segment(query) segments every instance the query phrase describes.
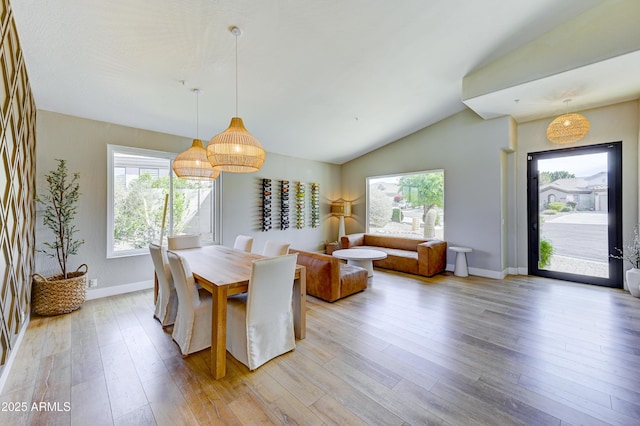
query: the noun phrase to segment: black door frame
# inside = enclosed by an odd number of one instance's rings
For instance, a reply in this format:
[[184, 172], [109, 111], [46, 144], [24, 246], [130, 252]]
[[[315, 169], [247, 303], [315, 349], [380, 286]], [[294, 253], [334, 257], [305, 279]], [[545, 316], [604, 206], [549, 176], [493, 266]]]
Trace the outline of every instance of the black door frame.
[[539, 152], [527, 153], [527, 182], [528, 238], [528, 274], [608, 287], [623, 288], [623, 261], [609, 257], [609, 278], [596, 277], [538, 269], [539, 249], [539, 184], [537, 164], [537, 160], [548, 159], [570, 155], [580, 155], [607, 152], [608, 156], [608, 232], [609, 254], [617, 254], [613, 247], [622, 247], [622, 141], [601, 144], [575, 147]]

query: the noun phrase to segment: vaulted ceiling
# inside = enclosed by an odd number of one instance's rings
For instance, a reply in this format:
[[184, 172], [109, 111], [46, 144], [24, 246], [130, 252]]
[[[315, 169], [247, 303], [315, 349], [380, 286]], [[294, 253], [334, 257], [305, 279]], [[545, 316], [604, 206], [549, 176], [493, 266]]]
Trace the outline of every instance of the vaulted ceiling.
[[[562, 106], [563, 86], [576, 79], [550, 67], [533, 78], [522, 70], [527, 59], [517, 54], [549, 33], [604, 5], [621, 6], [635, 1], [559, 0], [329, 0], [308, 2], [287, 0], [59, 0], [55, 1], [13, 0], [12, 6], [36, 103], [40, 109], [187, 137], [206, 140], [225, 129], [236, 112], [236, 40], [237, 58], [238, 115], [269, 152], [341, 164], [470, 107], [485, 118], [508, 114], [523, 120], [552, 115]], [[638, 97], [635, 77], [625, 75], [626, 85], [616, 100]], [[576, 104], [584, 108], [616, 101], [600, 86], [597, 100]], [[612, 70], [577, 67], [589, 82]], [[521, 77], [512, 81], [502, 64], [514, 67]], [[558, 58], [540, 56], [540, 49], [534, 49], [540, 61], [559, 62]], [[514, 109], [514, 105], [534, 105], [524, 114]], [[243, 31], [237, 39], [228, 30], [235, 25]], [[584, 65], [604, 64], [602, 56]], [[638, 75], [633, 54], [628, 65]], [[192, 88], [198, 88], [203, 92], [197, 100]]]

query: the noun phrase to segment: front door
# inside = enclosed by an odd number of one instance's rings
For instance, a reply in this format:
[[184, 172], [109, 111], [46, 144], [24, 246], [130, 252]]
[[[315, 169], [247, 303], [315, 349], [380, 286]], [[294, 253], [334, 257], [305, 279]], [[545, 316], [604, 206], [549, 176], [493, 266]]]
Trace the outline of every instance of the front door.
[[529, 274], [605, 286], [622, 288], [622, 262], [609, 256], [615, 252], [613, 247], [621, 247], [622, 208], [621, 189], [621, 142], [603, 144], [533, 153], [528, 153]]

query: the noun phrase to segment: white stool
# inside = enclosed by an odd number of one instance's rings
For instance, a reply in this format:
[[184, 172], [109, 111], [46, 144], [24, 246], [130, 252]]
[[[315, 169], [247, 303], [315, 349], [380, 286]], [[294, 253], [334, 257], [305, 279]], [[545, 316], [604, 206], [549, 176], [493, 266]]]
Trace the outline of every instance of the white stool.
[[468, 272], [466, 253], [472, 252], [472, 249], [467, 247], [455, 247], [453, 246], [449, 249], [457, 253], [456, 258], [454, 271], [454, 275], [460, 277], [466, 277], [469, 275]]

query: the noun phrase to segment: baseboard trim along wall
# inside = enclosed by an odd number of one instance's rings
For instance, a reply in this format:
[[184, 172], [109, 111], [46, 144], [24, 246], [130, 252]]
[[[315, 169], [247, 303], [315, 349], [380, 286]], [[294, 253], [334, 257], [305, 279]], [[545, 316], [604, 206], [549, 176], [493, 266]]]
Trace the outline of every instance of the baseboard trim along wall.
[[[487, 270], [478, 268], [468, 267], [468, 271], [469, 275], [473, 275], [483, 277], [495, 279], [504, 279], [507, 275], [507, 271], [499, 271]], [[447, 264], [445, 271], [454, 272], [454, 264]]]
[[87, 293], [86, 300], [90, 300], [102, 298], [116, 295], [123, 294], [146, 289], [153, 288], [154, 285], [153, 280], [147, 280], [143, 281], [137, 282], [116, 286], [106, 287], [102, 288], [88, 289]]

